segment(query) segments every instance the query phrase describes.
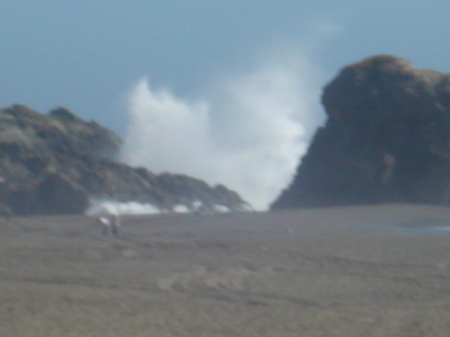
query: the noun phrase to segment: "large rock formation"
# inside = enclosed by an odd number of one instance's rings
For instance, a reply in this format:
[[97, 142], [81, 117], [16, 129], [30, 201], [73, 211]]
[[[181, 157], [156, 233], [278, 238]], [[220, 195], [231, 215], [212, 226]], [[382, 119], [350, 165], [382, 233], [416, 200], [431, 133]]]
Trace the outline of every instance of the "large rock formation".
[[202, 205], [203, 209], [212, 211], [219, 206], [234, 211], [244, 210], [248, 205], [234, 192], [221, 185], [211, 187], [203, 181], [182, 175], [165, 174], [157, 175], [144, 168], [134, 168], [115, 160], [122, 142], [115, 133], [92, 121], [86, 122], [64, 108], [57, 108], [47, 115], [43, 115], [24, 106], [16, 105], [12, 107], [0, 110], [0, 214], [34, 215], [39, 214], [82, 214], [87, 210], [92, 200], [110, 200], [116, 202], [126, 202], [133, 201], [152, 205], [162, 211], [173, 211], [176, 206], [183, 205], [186, 210], [194, 210]]
[[292, 183], [271, 206], [273, 210], [287, 208], [394, 202], [440, 204], [449, 205], [450, 197], [450, 76], [431, 70], [416, 69], [406, 60], [382, 54], [343, 68], [335, 79], [325, 87], [321, 101], [327, 112], [326, 125], [318, 129], [307, 153], [302, 160]]

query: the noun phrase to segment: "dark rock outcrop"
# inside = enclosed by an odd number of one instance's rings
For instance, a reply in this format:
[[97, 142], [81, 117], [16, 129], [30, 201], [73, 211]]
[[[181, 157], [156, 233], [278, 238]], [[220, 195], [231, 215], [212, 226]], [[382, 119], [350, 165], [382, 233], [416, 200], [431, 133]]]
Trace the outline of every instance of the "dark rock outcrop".
[[108, 200], [116, 202], [127, 202], [132, 201], [154, 205], [158, 210], [171, 212], [178, 205], [183, 205], [188, 209], [193, 210], [200, 205], [211, 212], [218, 206], [223, 206], [233, 211], [243, 211], [248, 205], [238, 195], [222, 186], [211, 187], [201, 180], [181, 175], [163, 174], [157, 175], [144, 168], [134, 168], [116, 161], [122, 141], [115, 133], [92, 121], [86, 122], [64, 108], [57, 108], [45, 116], [22, 105], [16, 105], [12, 107], [0, 110], [0, 213], [18, 215], [55, 214], [82, 214], [87, 210], [92, 200]]
[[343, 68], [335, 79], [325, 87], [321, 101], [327, 112], [327, 123], [317, 131], [308, 151], [302, 160], [292, 183], [271, 206], [272, 210], [288, 208], [395, 202], [438, 204], [449, 205], [450, 197], [450, 76], [431, 70], [415, 69], [407, 60], [387, 55], [379, 55]]

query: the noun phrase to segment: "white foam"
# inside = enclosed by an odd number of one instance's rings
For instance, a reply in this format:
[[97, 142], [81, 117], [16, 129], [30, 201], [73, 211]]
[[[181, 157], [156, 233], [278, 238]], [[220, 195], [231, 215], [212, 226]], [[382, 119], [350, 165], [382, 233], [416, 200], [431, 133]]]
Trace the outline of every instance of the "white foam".
[[180, 205], [176, 205], [173, 207], [173, 211], [177, 213], [186, 213], [190, 212], [190, 211], [186, 205], [178, 204]]
[[217, 212], [221, 213], [225, 213], [230, 212], [230, 210], [227, 206], [221, 205], [214, 205], [214, 210]]
[[196, 209], [196, 211], [199, 210], [204, 205], [202, 201], [198, 200], [197, 200], [193, 202], [192, 205], [195, 211]]
[[87, 211], [86, 210], [86, 215], [124, 214], [153, 214], [161, 212], [157, 207], [151, 204], [147, 203], [145, 204], [132, 201], [130, 202], [120, 202], [108, 200], [103, 200], [91, 199], [91, 204]]

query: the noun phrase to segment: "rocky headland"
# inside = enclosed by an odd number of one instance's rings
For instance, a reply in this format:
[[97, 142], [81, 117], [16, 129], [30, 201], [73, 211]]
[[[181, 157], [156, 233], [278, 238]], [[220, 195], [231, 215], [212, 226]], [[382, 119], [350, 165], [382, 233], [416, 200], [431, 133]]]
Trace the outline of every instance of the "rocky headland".
[[289, 208], [397, 202], [449, 205], [450, 195], [450, 75], [431, 70], [416, 69], [407, 60], [388, 55], [378, 55], [345, 67], [323, 90], [322, 101], [327, 117], [325, 125], [319, 128], [314, 137], [307, 153], [302, 159], [292, 183], [271, 206], [272, 210]]
[[171, 212], [181, 205], [186, 210], [194, 211], [199, 209], [211, 212], [218, 210], [240, 211], [248, 209], [249, 205], [236, 193], [221, 185], [212, 187], [201, 180], [179, 174], [162, 173], [158, 175], [143, 167], [135, 168], [118, 161], [118, 155], [122, 142], [118, 135], [93, 121], [86, 122], [65, 108], [56, 108], [46, 115], [39, 113], [21, 105], [15, 105], [9, 108], [0, 109], [0, 213], [5, 215], [82, 214], [90, 207], [92, 200], [106, 200], [125, 203], [130, 201], [152, 205], [161, 212]]

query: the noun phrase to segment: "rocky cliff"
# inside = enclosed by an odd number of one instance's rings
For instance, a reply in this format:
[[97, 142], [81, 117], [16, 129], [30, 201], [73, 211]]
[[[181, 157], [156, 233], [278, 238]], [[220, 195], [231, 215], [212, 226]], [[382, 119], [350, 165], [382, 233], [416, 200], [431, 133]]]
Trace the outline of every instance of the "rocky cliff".
[[182, 175], [165, 174], [157, 175], [144, 168], [134, 168], [115, 160], [122, 142], [116, 134], [93, 121], [87, 122], [79, 118], [65, 108], [58, 108], [45, 115], [41, 114], [21, 105], [16, 105], [12, 107], [0, 110], [0, 213], [20, 215], [53, 214], [83, 214], [88, 208], [92, 200], [109, 200], [117, 202], [126, 202], [133, 201], [152, 205], [160, 211], [174, 211], [175, 207], [182, 205], [188, 210], [196, 210], [201, 206], [203, 210], [213, 211], [219, 207], [235, 211], [245, 210], [249, 206], [238, 194], [221, 185], [212, 187], [200, 180]]
[[450, 198], [450, 76], [436, 71], [416, 69], [407, 60], [387, 55], [372, 57], [346, 67], [323, 89], [322, 102], [327, 114], [326, 124], [317, 131], [308, 151], [298, 168], [292, 183], [271, 206], [273, 210], [286, 208], [396, 202], [438, 204], [449, 205]]

